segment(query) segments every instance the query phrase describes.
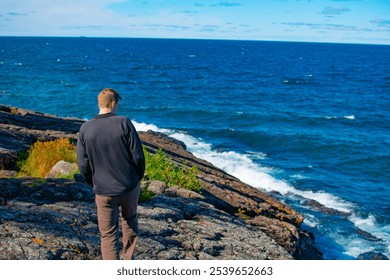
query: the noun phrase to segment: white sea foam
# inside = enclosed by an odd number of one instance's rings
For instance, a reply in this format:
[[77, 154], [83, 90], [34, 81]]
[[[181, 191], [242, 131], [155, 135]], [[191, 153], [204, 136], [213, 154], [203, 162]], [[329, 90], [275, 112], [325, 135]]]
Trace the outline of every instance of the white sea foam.
[[291, 178], [300, 180], [309, 178], [309, 177], [298, 174], [295, 174], [290, 176]]
[[319, 221], [314, 215], [309, 214], [305, 214], [305, 218], [303, 222], [306, 225], [310, 227], [314, 228], [318, 226], [320, 222]]
[[150, 130], [158, 132], [163, 132], [162, 129], [160, 129], [156, 126], [152, 124], [141, 123], [135, 122], [137, 121], [132, 121], [137, 131], [146, 131]]
[[[341, 118], [343, 118], [353, 120], [354, 120], [357, 118], [353, 115], [346, 115]], [[326, 119], [337, 119], [340, 117], [334, 116], [325, 116]]]
[[348, 219], [359, 229], [364, 231], [381, 240], [380, 242], [364, 237], [364, 233], [361, 237], [359, 234], [355, 235], [350, 235], [340, 234], [337, 230], [332, 232], [330, 236], [345, 248], [345, 254], [356, 258], [358, 256], [363, 253], [371, 251], [379, 251], [386, 255], [390, 258], [390, 225], [380, 225], [377, 221], [374, 215], [370, 214], [363, 217], [358, 214], [354, 212], [354, 213], [350, 215]]
[[350, 221], [352, 221], [357, 227], [361, 228], [366, 231], [371, 230], [375, 227], [377, 223], [375, 218], [373, 215], [369, 215], [366, 217], [360, 217], [356, 214], [352, 214], [350, 217]]
[[388, 243], [388, 246], [390, 246], [390, 226], [389, 224], [385, 225], [382, 225], [379, 223], [374, 215], [370, 214], [367, 216], [361, 217], [359, 214], [355, 213], [349, 217], [349, 220], [355, 224], [355, 226], [359, 228]]
[[257, 152], [247, 151], [246, 151], [246, 153], [251, 159], [258, 160], [262, 160], [266, 158], [268, 156], [264, 153]]
[[334, 229], [327, 232], [328, 235], [340, 245], [344, 248], [344, 254], [354, 258], [358, 257], [362, 253], [373, 251], [379, 251], [388, 256], [389, 256], [390, 252], [390, 245], [388, 241], [388, 237], [382, 238], [385, 236], [380, 236], [376, 234], [374, 235], [380, 238], [389, 245], [382, 246], [381, 242], [371, 241], [358, 234], [345, 234], [343, 229], [338, 230]]
[[388, 257], [390, 257], [390, 243], [385, 239], [381, 238], [387, 243], [387, 246], [379, 243], [377, 242], [371, 242], [363, 238], [350, 238], [342, 237], [338, 236], [338, 243], [339, 243], [346, 249], [345, 253], [356, 258], [358, 256], [363, 253], [372, 251], [377, 252], [379, 251]]
[[283, 180], [275, 178], [271, 175], [276, 171], [269, 167], [262, 166], [252, 160], [250, 155], [240, 154], [234, 151], [220, 152], [213, 150], [211, 144], [205, 143], [202, 139], [196, 138], [186, 133], [182, 132], [159, 128], [152, 124], [133, 122], [137, 130], [142, 131], [152, 130], [164, 133], [172, 137], [185, 143], [189, 151], [193, 153], [197, 157], [206, 160], [230, 174], [236, 177], [245, 183], [257, 188], [262, 189], [268, 192], [275, 191], [283, 195], [293, 195], [317, 201], [326, 207], [335, 209], [344, 212], [349, 213], [353, 210], [354, 206], [338, 197], [329, 193], [304, 190], [298, 190]]
[[[356, 258], [357, 257], [361, 254], [367, 252], [376, 250], [374, 249], [376, 248], [365, 241], [366, 240], [360, 239], [345, 239], [345, 242], [341, 242], [344, 244], [342, 244], [346, 249], [346, 254], [352, 256]], [[340, 240], [340, 239], [341, 238], [337, 239]]]

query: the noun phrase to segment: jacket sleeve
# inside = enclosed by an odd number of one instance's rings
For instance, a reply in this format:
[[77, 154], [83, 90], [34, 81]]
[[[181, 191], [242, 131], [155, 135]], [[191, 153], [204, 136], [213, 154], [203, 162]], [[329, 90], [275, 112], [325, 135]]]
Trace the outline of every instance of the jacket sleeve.
[[138, 134], [135, 128], [131, 122], [132, 121], [128, 120], [127, 124], [129, 131], [129, 136], [128, 134], [129, 140], [129, 147], [136, 169], [136, 171], [138, 175], [140, 182], [143, 177], [145, 172], [145, 157], [143, 151], [142, 143], [141, 142]]
[[81, 176], [83, 177], [87, 184], [91, 185], [92, 186], [93, 185], [92, 176], [92, 171], [89, 159], [86, 150], [85, 146], [82, 139], [82, 134], [81, 129], [79, 135], [79, 136], [76, 147], [78, 165], [80, 172]]

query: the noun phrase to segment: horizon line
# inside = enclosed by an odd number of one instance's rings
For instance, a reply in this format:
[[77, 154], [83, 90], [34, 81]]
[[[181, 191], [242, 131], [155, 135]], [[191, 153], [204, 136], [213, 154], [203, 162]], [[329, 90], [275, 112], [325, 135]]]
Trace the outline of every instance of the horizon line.
[[314, 41], [284, 40], [257, 39], [218, 38], [194, 38], [172, 37], [138, 37], [116, 36], [103, 36], [69, 35], [0, 35], [0, 38], [6, 37], [13, 38], [75, 38], [80, 38], [103, 39], [150, 39], [173, 40], [198, 40], [221, 41], [229, 41], [266, 42], [292, 43], [302, 43], [325, 44], [336, 44], [359, 45], [369, 45], [390, 46], [390, 43], [366, 42], [365, 43], [359, 42], [348, 42], [318, 41]]

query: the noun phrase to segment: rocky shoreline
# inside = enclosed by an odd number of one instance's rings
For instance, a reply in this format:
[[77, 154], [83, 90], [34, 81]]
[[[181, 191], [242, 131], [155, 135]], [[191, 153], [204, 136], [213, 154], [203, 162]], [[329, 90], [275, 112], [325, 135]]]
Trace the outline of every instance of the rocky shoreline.
[[[168, 187], [157, 181], [145, 181], [141, 184], [157, 194], [153, 199], [139, 204], [139, 218], [141, 235], [136, 254], [137, 259], [153, 260], [160, 259], [168, 260], [177, 259], [227, 259], [231, 260], [256, 259], [322, 259], [322, 253], [316, 248], [313, 235], [302, 230], [300, 226], [304, 219], [301, 214], [271, 196], [244, 183], [209, 163], [196, 157], [185, 149], [184, 144], [163, 134], [149, 131], [140, 133], [141, 140], [148, 150], [153, 153], [160, 147], [175, 162], [197, 167], [200, 172], [199, 177], [203, 183], [202, 195], [176, 187]], [[72, 118], [63, 118], [8, 106], [0, 105], [0, 259], [100, 259], [99, 239], [93, 193], [90, 187], [80, 180], [59, 179], [13, 178], [18, 153], [26, 150], [37, 140], [43, 141], [66, 137], [77, 140], [77, 134], [83, 120]]]

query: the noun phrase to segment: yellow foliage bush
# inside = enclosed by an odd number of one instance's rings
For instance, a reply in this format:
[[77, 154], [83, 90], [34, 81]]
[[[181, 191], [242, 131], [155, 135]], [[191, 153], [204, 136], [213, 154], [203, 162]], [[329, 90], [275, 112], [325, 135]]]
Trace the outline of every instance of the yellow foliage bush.
[[27, 153], [27, 157], [19, 163], [20, 170], [19, 175], [22, 176], [30, 176], [35, 177], [44, 178], [51, 169], [58, 161], [62, 160], [73, 163], [77, 163], [76, 146], [70, 140], [66, 138], [44, 142], [38, 141], [29, 149]]

